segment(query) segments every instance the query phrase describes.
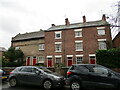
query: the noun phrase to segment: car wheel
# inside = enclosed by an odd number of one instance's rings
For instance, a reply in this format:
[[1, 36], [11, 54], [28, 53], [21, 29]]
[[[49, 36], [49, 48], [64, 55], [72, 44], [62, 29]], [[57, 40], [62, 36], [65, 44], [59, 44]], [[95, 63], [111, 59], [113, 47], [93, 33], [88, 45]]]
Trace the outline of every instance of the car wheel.
[[44, 81], [43, 85], [44, 89], [48, 90], [52, 89], [52, 82], [49, 80], [45, 80], [47, 81]]
[[71, 90], [80, 90], [81, 88], [81, 86], [79, 82], [75, 81], [71, 83], [70, 86]]
[[17, 86], [17, 79], [16, 78], [12, 78], [9, 80], [9, 84], [12, 88], [13, 87]]
[[52, 82], [49, 80], [45, 80], [47, 81], [44, 81], [43, 85], [44, 89], [49, 90], [52, 88]]

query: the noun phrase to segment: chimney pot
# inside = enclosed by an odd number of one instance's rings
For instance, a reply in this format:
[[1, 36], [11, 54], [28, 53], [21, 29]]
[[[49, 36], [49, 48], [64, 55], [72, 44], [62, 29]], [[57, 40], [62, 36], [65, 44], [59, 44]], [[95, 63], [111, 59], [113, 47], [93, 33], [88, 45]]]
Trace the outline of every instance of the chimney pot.
[[56, 25], [55, 24], [51, 24], [52, 27]]
[[102, 20], [106, 21], [106, 17], [105, 14], [103, 14], [102, 19]]
[[86, 16], [83, 16], [83, 23], [87, 22], [86, 21]]
[[65, 24], [68, 25], [70, 25], [70, 23], [67, 17], [65, 20]]

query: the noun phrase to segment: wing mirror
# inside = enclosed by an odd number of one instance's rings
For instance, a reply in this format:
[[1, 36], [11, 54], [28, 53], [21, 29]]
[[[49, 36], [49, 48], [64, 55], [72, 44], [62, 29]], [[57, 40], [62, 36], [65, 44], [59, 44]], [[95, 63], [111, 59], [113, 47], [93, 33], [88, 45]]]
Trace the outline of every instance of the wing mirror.
[[39, 71], [35, 71], [35, 73], [39, 75], [41, 72]]

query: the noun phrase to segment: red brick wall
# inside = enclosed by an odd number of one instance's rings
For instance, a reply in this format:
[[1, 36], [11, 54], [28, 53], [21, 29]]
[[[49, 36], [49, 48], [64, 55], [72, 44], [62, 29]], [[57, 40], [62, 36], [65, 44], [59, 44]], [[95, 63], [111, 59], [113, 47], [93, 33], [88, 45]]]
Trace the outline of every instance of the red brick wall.
[[[53, 62], [55, 58], [54, 57], [56, 55], [62, 55], [62, 62], [64, 62], [66, 66], [67, 64], [67, 59], [66, 55], [73, 55], [73, 61], [74, 65], [76, 63], [75, 59], [75, 55], [82, 54], [83, 54], [84, 58], [83, 56], [84, 61], [83, 62], [87, 63], [85, 62], [89, 63], [89, 54], [95, 54], [95, 53], [98, 48], [98, 39], [107, 39], [107, 40], [110, 44], [111, 47], [112, 38], [111, 40], [111, 35], [110, 31], [111, 33], [109, 26], [106, 26], [106, 32], [105, 30], [106, 34], [103, 36], [98, 36], [97, 31], [97, 27], [90, 27], [82, 28], [82, 36], [84, 37], [81, 37], [75, 38], [75, 34], [74, 29], [65, 30], [61, 30], [62, 32], [62, 39], [58, 40], [55, 40], [55, 31], [46, 31], [45, 34], [45, 53], [46, 57], [47, 55], [51, 55], [53, 56]], [[75, 48], [75, 40], [83, 40], [83, 51], [77, 51], [76, 53]], [[62, 42], [62, 52], [60, 53], [56, 53], [55, 50], [55, 42]]]
[[120, 31], [119, 34], [114, 38], [113, 43], [113, 47], [118, 48], [116, 47], [120, 47]]

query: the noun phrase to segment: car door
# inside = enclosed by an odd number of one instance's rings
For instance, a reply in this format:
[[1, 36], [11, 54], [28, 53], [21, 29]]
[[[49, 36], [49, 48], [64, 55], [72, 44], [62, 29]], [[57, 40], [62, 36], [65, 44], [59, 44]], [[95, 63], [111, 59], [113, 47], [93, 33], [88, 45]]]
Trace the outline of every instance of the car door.
[[19, 83], [29, 84], [28, 80], [28, 76], [31, 71], [30, 70], [28, 67], [22, 67], [17, 76], [17, 79], [21, 82]]
[[28, 80], [29, 84], [36, 85], [41, 85], [43, 79], [43, 75], [42, 71], [41, 71], [38, 69], [34, 67], [30, 68], [31, 69], [31, 73], [30, 71], [29, 74], [27, 78], [28, 78]]
[[89, 75], [90, 79], [89, 81], [91, 82], [91, 86], [97, 88], [114, 88], [113, 79], [112, 79], [110, 75], [109, 77], [109, 72], [107, 68], [95, 66], [95, 67], [92, 68], [93, 70], [94, 71], [89, 74], [90, 76]]

